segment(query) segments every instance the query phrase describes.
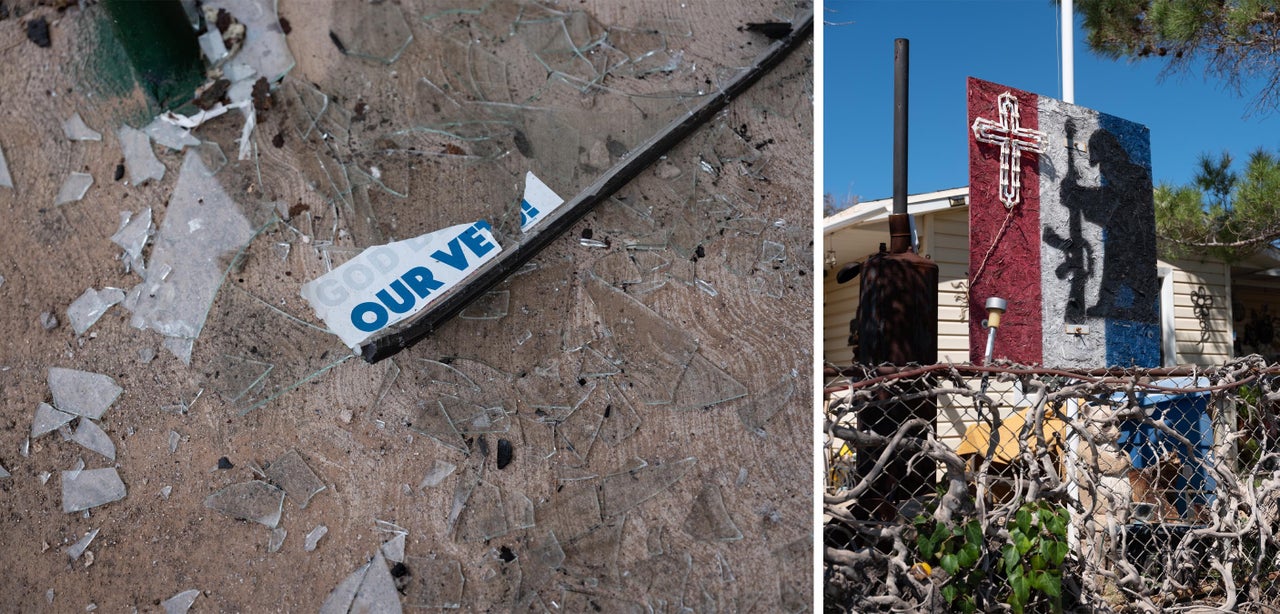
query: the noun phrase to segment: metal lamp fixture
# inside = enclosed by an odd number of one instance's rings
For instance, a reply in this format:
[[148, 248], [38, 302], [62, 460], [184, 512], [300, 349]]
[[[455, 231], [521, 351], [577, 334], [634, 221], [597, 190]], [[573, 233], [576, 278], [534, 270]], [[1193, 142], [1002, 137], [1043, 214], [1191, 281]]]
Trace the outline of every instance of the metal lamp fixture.
[[996, 333], [1001, 323], [1001, 318], [1007, 309], [1007, 300], [994, 296], [987, 299], [985, 306], [987, 317], [983, 323], [988, 330], [988, 336], [983, 365], [988, 365], [992, 359]]

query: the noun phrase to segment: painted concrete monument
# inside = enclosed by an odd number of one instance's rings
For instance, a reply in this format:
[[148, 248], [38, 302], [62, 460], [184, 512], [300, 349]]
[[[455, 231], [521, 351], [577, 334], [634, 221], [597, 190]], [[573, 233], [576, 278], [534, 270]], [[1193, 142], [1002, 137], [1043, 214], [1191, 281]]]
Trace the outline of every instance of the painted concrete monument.
[[970, 361], [981, 362], [987, 337], [982, 327], [985, 300], [994, 295], [1008, 300], [993, 357], [1050, 367], [1157, 366], [1160, 360], [1159, 283], [1157, 276], [1149, 132], [1145, 126], [1078, 106], [970, 77], [968, 84], [970, 180]]

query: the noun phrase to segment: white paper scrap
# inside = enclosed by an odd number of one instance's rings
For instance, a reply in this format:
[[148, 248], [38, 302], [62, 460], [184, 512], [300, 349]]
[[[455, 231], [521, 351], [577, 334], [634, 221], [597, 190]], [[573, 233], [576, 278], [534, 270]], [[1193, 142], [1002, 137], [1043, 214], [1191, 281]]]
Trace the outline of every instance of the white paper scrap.
[[564, 200], [560, 197], [530, 171], [526, 173], [526, 181], [523, 199], [521, 205], [521, 231], [526, 232], [535, 225], [548, 217], [550, 213], [563, 204]]
[[410, 239], [368, 248], [342, 265], [303, 286], [301, 293], [330, 330], [353, 350], [372, 335], [421, 311], [496, 256], [501, 251], [488, 222], [482, 220], [471, 224], [457, 225]]

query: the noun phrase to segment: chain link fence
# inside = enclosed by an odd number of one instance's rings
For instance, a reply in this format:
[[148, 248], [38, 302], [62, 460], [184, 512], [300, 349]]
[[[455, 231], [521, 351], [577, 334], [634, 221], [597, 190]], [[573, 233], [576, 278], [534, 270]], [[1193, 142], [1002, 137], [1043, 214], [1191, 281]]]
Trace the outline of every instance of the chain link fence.
[[824, 538], [825, 605], [828, 612], [1071, 611], [1193, 611], [1280, 612], [1280, 367], [1253, 355], [1215, 368], [1071, 371], [1016, 366], [828, 367], [825, 401], [826, 480]]

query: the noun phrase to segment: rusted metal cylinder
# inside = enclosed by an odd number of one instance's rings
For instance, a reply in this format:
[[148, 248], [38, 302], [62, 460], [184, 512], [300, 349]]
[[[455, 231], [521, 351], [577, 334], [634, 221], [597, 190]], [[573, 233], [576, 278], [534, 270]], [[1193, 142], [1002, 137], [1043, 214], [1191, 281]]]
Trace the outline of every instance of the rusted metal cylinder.
[[857, 314], [859, 342], [857, 360], [861, 364], [876, 365], [887, 363], [897, 365], [935, 363], [937, 358], [938, 270], [937, 264], [910, 251], [910, 227], [906, 215], [892, 215], [890, 219], [891, 245], [896, 248], [870, 256], [861, 268], [860, 298]]
[[[857, 321], [859, 343], [857, 360], [864, 365], [932, 364], [937, 360], [938, 266], [911, 250], [909, 221], [906, 215], [896, 214], [890, 217], [891, 250], [883, 251], [868, 258], [861, 268], [860, 298]], [[858, 506], [865, 517], [889, 520], [894, 518], [906, 501], [931, 496], [936, 490], [936, 464], [922, 459], [912, 462], [910, 453], [894, 456], [875, 480], [868, 496]], [[861, 430], [891, 437], [909, 420], [919, 418], [931, 424], [936, 421], [937, 412], [935, 399], [927, 398], [888, 404], [879, 409], [860, 412], [858, 419]], [[864, 476], [873, 471], [883, 449], [862, 449], [857, 464], [858, 474]], [[927, 437], [927, 431], [920, 429], [906, 434], [913, 437]], [[889, 401], [889, 393], [884, 392], [882, 398]]]

